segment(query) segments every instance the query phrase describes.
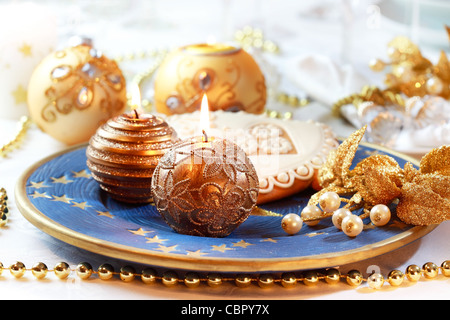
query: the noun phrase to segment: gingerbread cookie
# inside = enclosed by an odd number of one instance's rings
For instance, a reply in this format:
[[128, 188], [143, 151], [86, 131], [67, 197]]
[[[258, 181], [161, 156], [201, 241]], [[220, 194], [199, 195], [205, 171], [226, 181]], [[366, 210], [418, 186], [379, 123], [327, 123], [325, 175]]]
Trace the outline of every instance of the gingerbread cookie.
[[[220, 111], [210, 112], [210, 126], [209, 135], [231, 140], [241, 147], [248, 155], [256, 169], [259, 180], [259, 194], [257, 203], [262, 204], [289, 196], [311, 187], [318, 189], [317, 173], [319, 168], [325, 163], [328, 153], [339, 145], [335, 135], [330, 128], [323, 124], [311, 121], [285, 120], [271, 118], [264, 114], [258, 115], [242, 112], [233, 113]], [[200, 112], [194, 112], [178, 115], [168, 116], [165, 120], [176, 129], [180, 139], [200, 135], [199, 126]]]

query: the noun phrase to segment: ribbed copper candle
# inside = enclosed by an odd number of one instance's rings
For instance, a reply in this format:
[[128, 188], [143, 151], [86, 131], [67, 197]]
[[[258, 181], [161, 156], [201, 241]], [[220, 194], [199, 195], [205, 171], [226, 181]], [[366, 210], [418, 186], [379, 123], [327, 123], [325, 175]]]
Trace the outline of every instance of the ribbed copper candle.
[[152, 201], [151, 190], [151, 180], [154, 170], [160, 159], [172, 146], [178, 139], [175, 130], [162, 119], [156, 116], [148, 114], [139, 114], [136, 110], [111, 119], [101, 126], [91, 138], [86, 152], [87, 156], [87, 165], [95, 180], [99, 182], [101, 188], [113, 198], [120, 201], [131, 203], [146, 203]]

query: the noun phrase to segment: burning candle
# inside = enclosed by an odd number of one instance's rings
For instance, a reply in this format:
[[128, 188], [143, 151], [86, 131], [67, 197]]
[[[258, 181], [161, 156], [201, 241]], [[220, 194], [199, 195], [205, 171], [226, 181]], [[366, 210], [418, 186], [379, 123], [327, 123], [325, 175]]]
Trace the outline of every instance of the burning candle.
[[91, 137], [87, 151], [87, 164], [95, 180], [99, 182], [101, 188], [113, 198], [120, 201], [131, 203], [147, 203], [152, 201], [151, 192], [151, 181], [154, 170], [163, 154], [178, 141], [176, 131], [162, 119], [150, 114], [144, 114], [140, 108], [140, 94], [137, 86], [132, 92], [133, 110], [111, 119], [97, 130], [96, 134]]
[[221, 237], [227, 236], [249, 216], [256, 203], [259, 190], [258, 176], [254, 167], [250, 160], [242, 149], [231, 141], [215, 137], [209, 137], [207, 132], [209, 125], [209, 115], [207, 98], [204, 94], [201, 112], [201, 136], [189, 138], [174, 145], [161, 159], [153, 174], [152, 185], [153, 200], [159, 212], [169, 226], [179, 233], [198, 236]]
[[237, 111], [241, 110], [251, 113], [260, 114], [264, 112], [266, 101], [266, 83], [263, 72], [252, 56], [244, 50], [230, 45], [217, 43], [203, 43], [184, 46], [176, 49], [168, 55], [158, 69], [158, 73], [155, 75], [154, 88], [155, 93], [154, 98], [156, 111], [169, 115], [187, 113], [197, 110], [203, 94], [207, 92], [212, 111], [220, 110]]

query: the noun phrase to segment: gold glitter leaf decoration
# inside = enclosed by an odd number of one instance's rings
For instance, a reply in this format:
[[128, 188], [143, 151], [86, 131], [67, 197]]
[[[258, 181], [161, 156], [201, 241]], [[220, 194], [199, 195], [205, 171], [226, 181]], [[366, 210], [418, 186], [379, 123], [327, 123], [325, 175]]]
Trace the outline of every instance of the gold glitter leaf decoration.
[[442, 146], [442, 147], [434, 149], [427, 154], [423, 157], [420, 163], [420, 171], [423, 173], [437, 173], [445, 175], [450, 175], [450, 146]]
[[[394, 200], [398, 200], [397, 211], [397, 217], [405, 223], [416, 225], [427, 225], [439, 223], [450, 219], [450, 146], [444, 146], [434, 149], [422, 158], [419, 170], [415, 169], [411, 163], [406, 163], [403, 170], [392, 157], [385, 155], [373, 155], [360, 161], [351, 171], [350, 168], [359, 144], [365, 131], [365, 127], [351, 134], [334, 152], [329, 154], [326, 164], [319, 172], [319, 181], [323, 189], [314, 194], [309, 200], [308, 205], [317, 205], [321, 195], [328, 191], [336, 192], [341, 196], [351, 196], [349, 200], [342, 198], [340, 199], [347, 203], [343, 206], [353, 211], [362, 208], [366, 217], [371, 208], [378, 204], [391, 204]], [[329, 217], [325, 215], [321, 218]]]
[[371, 205], [382, 204], [387, 204], [391, 203], [393, 199], [397, 198], [401, 194], [401, 190], [395, 182], [398, 179], [391, 179], [387, 171], [383, 170], [378, 170], [378, 167], [369, 167], [363, 176], [359, 176], [357, 180], [358, 184], [356, 188], [361, 195], [365, 202]]
[[319, 171], [319, 182], [321, 186], [326, 187], [330, 186], [345, 187], [349, 182], [349, 173], [352, 162], [359, 144], [366, 130], [367, 126], [364, 127], [351, 134], [337, 149], [331, 151], [324, 166]]
[[[440, 194], [429, 188], [429, 183], [426, 179], [418, 183], [406, 183], [402, 189], [401, 199], [397, 207], [397, 217], [405, 223], [415, 225], [423, 225], [438, 224], [446, 220], [450, 219], [450, 200], [448, 196], [443, 198]], [[450, 188], [450, 180], [447, 179], [447, 184], [446, 189]]]

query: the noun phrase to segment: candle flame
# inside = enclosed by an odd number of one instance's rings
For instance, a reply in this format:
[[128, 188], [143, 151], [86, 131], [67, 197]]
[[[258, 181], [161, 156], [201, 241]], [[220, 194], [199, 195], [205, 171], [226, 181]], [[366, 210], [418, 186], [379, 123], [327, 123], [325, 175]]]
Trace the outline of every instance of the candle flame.
[[136, 83], [132, 83], [131, 86], [130, 90], [131, 96], [131, 108], [138, 111], [141, 111], [141, 97], [139, 85]]
[[200, 117], [200, 129], [202, 136], [205, 132], [207, 133], [210, 129], [209, 112], [209, 108], [207, 96], [208, 95], [204, 94], [202, 100], [201, 104]]

